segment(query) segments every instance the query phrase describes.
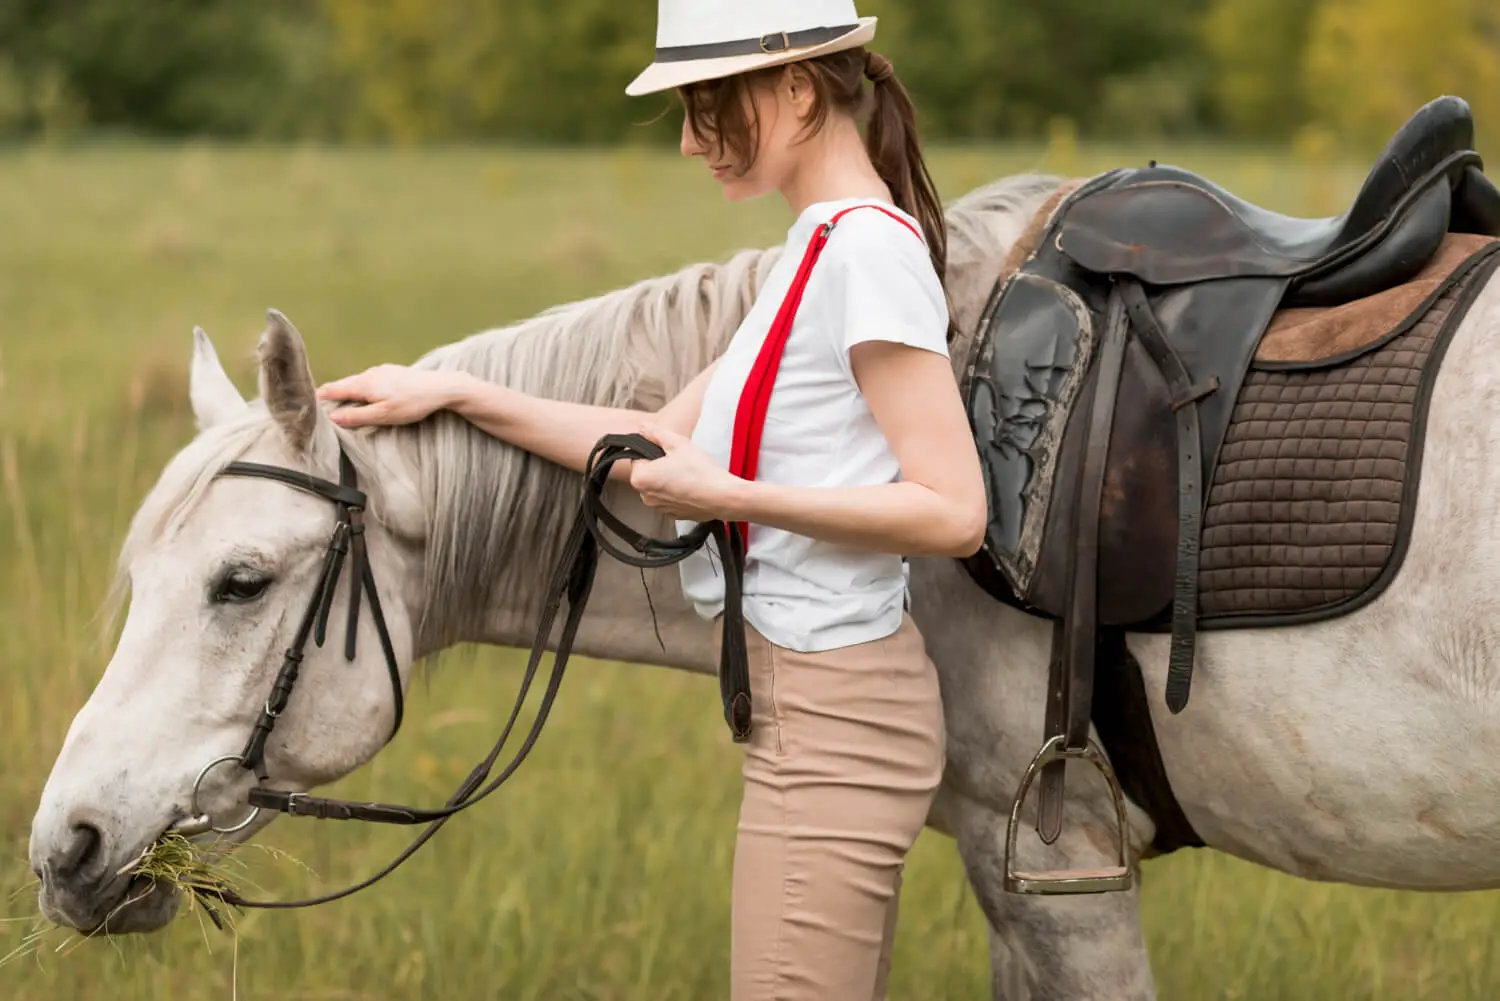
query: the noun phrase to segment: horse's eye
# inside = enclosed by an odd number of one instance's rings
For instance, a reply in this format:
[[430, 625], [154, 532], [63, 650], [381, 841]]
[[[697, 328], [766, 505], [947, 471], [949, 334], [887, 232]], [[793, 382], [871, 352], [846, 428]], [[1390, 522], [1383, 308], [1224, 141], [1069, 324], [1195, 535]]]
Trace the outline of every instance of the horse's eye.
[[242, 568], [227, 571], [213, 588], [212, 599], [213, 603], [245, 603], [252, 602], [262, 597], [272, 582], [272, 577]]

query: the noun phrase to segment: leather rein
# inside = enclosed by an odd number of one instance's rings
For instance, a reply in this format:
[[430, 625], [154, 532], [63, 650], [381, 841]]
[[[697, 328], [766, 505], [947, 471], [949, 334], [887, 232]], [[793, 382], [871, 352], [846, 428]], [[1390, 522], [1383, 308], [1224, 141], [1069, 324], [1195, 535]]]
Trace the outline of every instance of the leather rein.
[[[405, 712], [402, 682], [367, 553], [363, 520], [368, 498], [357, 488], [355, 468], [341, 447], [338, 484], [287, 468], [242, 462], [229, 463], [219, 475], [266, 478], [326, 499], [336, 506], [337, 518], [319, 580], [242, 754], [214, 760], [199, 774], [193, 793], [195, 815], [198, 790], [207, 774], [221, 762], [235, 761], [259, 780], [247, 796], [253, 812], [233, 828], [214, 828], [205, 816], [196, 816], [173, 827], [182, 833], [231, 832], [245, 828], [263, 810], [305, 817], [402, 825], [429, 825], [392, 862], [369, 878], [337, 892], [298, 901], [252, 901], [227, 888], [212, 896], [232, 906], [271, 909], [306, 908], [348, 897], [390, 875], [436, 834], [449, 819], [485, 799], [513, 775], [535, 746], [555, 701], [596, 574], [600, 548], [626, 565], [647, 569], [664, 568], [682, 561], [714, 539], [726, 564], [726, 590], [719, 676], [725, 719], [736, 742], [748, 741], [751, 730], [751, 701], [742, 604], [745, 543], [737, 527], [718, 520], [699, 524], [688, 534], [669, 540], [656, 540], [633, 530], [605, 507], [603, 495], [615, 462], [661, 458], [663, 449], [640, 435], [612, 435], [601, 438], [589, 456], [577, 515], [547, 590], [543, 611], [514, 707], [496, 743], [442, 807], [428, 809], [371, 802], [353, 802], [267, 788], [266, 743], [289, 701], [298, 677], [309, 637], [322, 648], [333, 598], [346, 561], [352, 564], [344, 656], [353, 662], [362, 600], [367, 596], [392, 686], [395, 720], [388, 743], [399, 729]], [[527, 736], [505, 767], [491, 779], [541, 666], [545, 647], [564, 601], [568, 605], [544, 694]], [[605, 529], [622, 540], [629, 549], [614, 544]]]

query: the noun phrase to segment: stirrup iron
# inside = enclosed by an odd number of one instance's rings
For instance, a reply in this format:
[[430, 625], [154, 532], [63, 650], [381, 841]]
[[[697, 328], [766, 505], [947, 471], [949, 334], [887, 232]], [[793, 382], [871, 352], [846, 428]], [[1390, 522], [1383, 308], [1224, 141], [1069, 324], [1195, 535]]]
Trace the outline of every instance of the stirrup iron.
[[[1023, 777], [1013, 802], [1007, 830], [1004, 887], [1007, 892], [1036, 895], [1052, 895], [1102, 893], [1130, 890], [1133, 885], [1133, 874], [1126, 858], [1128, 831], [1124, 796], [1111, 764], [1091, 739], [1080, 749], [1067, 748], [1065, 735], [1059, 734], [1049, 739], [1036, 754]], [[1117, 822], [1117, 859], [1115, 865], [1088, 869], [1019, 871], [1014, 868], [1021, 810], [1030, 787], [1047, 765], [1071, 759], [1090, 762], [1104, 775], [1113, 800]]]

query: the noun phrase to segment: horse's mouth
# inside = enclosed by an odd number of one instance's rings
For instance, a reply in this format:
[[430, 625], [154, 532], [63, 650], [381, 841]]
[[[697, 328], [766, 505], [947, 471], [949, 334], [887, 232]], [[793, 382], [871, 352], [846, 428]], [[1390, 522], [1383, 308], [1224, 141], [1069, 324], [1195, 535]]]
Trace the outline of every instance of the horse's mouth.
[[43, 917], [56, 926], [74, 930], [86, 938], [154, 931], [166, 926], [175, 915], [180, 899], [178, 888], [151, 876], [137, 873], [120, 875], [92, 895], [93, 899], [79, 899], [43, 885], [38, 894], [38, 905]]
[[174, 828], [168, 827], [146, 845], [100, 886], [84, 897], [74, 896], [44, 879], [37, 899], [43, 916], [56, 925], [73, 929], [84, 937], [109, 936], [156, 931], [166, 926], [175, 916], [181, 902], [183, 887], [157, 873], [139, 871], [142, 862]]
[[177, 887], [147, 875], [135, 874], [129, 877], [118, 900], [93, 927], [79, 930], [84, 937], [108, 936], [156, 931], [168, 924], [175, 915], [180, 899], [180, 893]]

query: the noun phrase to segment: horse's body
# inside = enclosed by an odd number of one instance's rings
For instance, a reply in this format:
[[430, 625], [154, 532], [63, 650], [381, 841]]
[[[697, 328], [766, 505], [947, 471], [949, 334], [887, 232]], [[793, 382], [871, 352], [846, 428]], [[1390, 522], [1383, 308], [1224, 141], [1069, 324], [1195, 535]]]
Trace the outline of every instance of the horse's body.
[[[1488, 759], [1500, 746], [1500, 503], [1500, 281], [1490, 281], [1453, 339], [1431, 403], [1411, 548], [1393, 584], [1362, 611], [1313, 625], [1202, 634], [1191, 707], [1174, 717], [1162, 705], [1168, 636], [1133, 635], [1168, 776], [1189, 821], [1211, 847], [1308, 879], [1450, 891], [1500, 885], [1500, 772]], [[75, 721], [47, 784], [32, 828], [31, 859], [43, 876], [42, 906], [56, 921], [96, 926], [126, 891], [110, 874], [180, 817], [199, 767], [242, 746], [327, 540], [327, 505], [274, 484], [211, 479], [232, 458], [334, 473], [336, 432], [314, 407], [300, 336], [275, 318], [263, 347], [262, 407], [241, 401], [202, 337], [194, 362], [193, 404], [205, 431], [175, 459], [139, 512], [121, 559], [134, 590], [126, 627], [110, 667]], [[1004, 832], [1013, 793], [1041, 737], [1050, 625], [992, 601], [953, 560], [913, 560], [913, 611], [941, 674], [950, 733], [948, 774], [930, 822], [955, 837], [991, 929], [996, 998], [1155, 997], [1134, 891], [1059, 899], [1004, 892]], [[578, 481], [444, 415], [421, 426], [343, 437], [372, 501], [371, 550], [406, 680], [413, 661], [459, 641], [529, 646], [536, 608]], [[654, 410], [724, 348], [776, 249], [696, 268], [439, 349], [418, 364], [460, 367], [546, 395]], [[390, 724], [389, 685], [367, 622], [353, 670], [332, 650], [310, 650], [296, 696], [266, 753], [274, 783], [304, 790], [344, 775], [378, 752]], [[576, 649], [603, 658], [711, 672], [717, 656], [710, 627], [685, 604], [670, 569], [650, 582], [664, 650], [658, 645], [638, 573], [605, 560]], [[955, 368], [964, 364], [982, 307], [1008, 249], [1058, 179], [1017, 177], [954, 204], [950, 286], [963, 339], [954, 345]], [[1083, 776], [1069, 784], [1068, 822], [1055, 846], [1022, 837], [1027, 866], [1092, 866], [1112, 852], [1111, 809], [1103, 783]], [[204, 584], [243, 563], [275, 580], [255, 604], [205, 605]], [[250, 780], [225, 767], [204, 790], [206, 807], [232, 823]], [[147, 930], [165, 923], [175, 902], [160, 891], [111, 918], [109, 930]], [[1131, 808], [1133, 860], [1154, 834], [1148, 816]], [[654, 521], [624, 490], [614, 500], [640, 528]]]

